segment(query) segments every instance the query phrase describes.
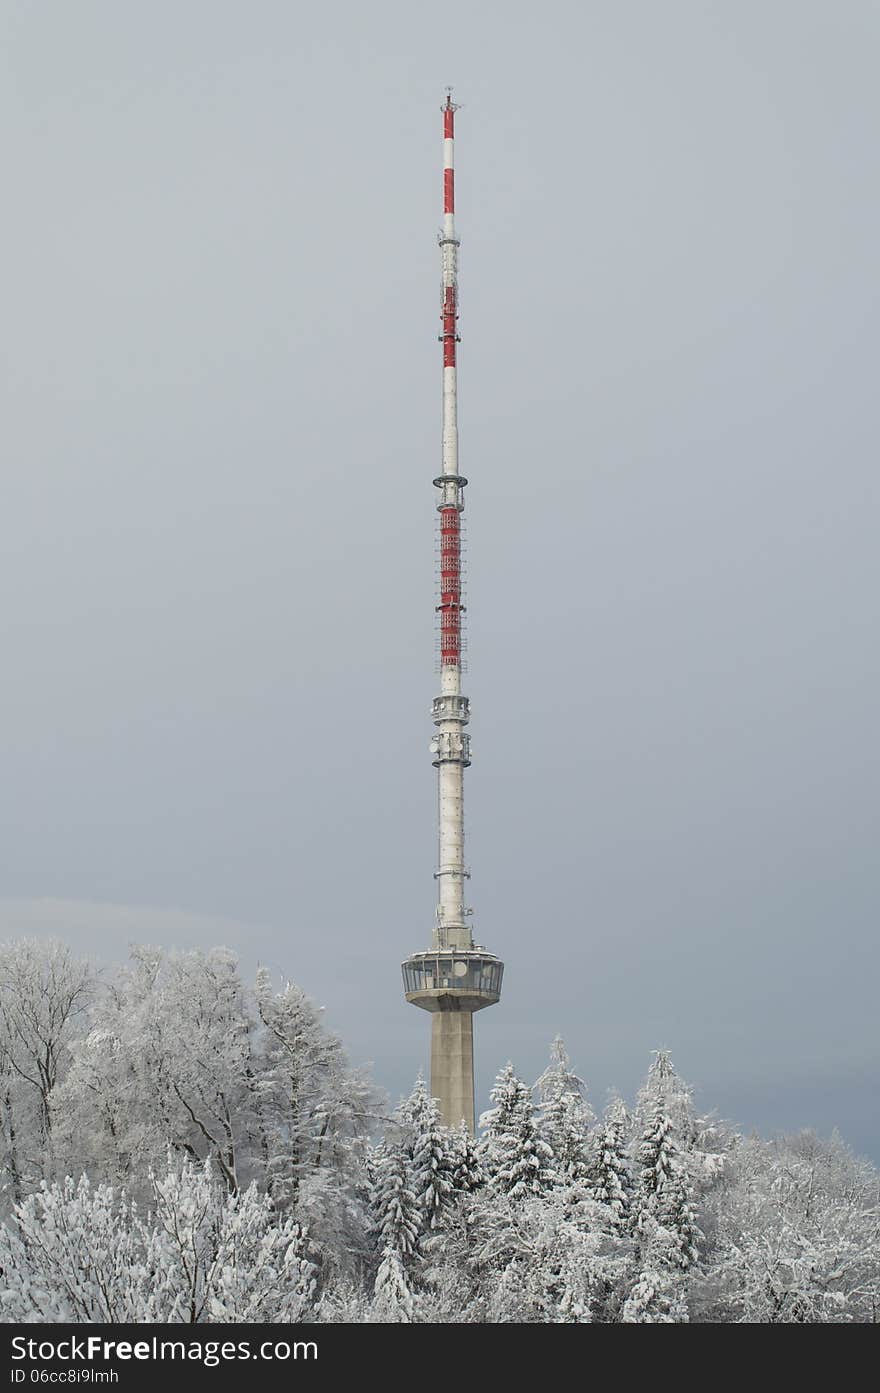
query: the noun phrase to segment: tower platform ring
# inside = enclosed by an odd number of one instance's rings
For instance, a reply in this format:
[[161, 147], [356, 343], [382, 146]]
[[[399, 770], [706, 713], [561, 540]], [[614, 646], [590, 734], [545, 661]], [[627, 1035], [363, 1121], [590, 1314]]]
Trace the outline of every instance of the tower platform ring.
[[476, 947], [429, 950], [410, 955], [402, 964], [405, 997], [408, 1002], [432, 1012], [444, 1011], [473, 1012], [495, 1004], [500, 998], [504, 964], [494, 955]]

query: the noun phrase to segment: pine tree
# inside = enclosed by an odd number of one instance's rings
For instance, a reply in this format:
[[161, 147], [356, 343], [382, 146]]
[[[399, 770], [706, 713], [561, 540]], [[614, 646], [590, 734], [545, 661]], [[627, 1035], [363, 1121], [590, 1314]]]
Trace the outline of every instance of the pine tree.
[[642, 1131], [658, 1103], [662, 1103], [663, 1110], [670, 1119], [681, 1149], [686, 1152], [695, 1145], [698, 1129], [694, 1108], [692, 1090], [676, 1071], [669, 1050], [656, 1050], [645, 1081], [639, 1093], [636, 1108], [636, 1120], [638, 1129]]
[[595, 1117], [586, 1100], [585, 1083], [570, 1069], [570, 1061], [561, 1037], [557, 1036], [551, 1047], [551, 1064], [537, 1082], [542, 1101], [540, 1106], [542, 1134], [552, 1150], [555, 1169], [561, 1184], [577, 1188], [585, 1182], [590, 1172], [589, 1149], [589, 1129]]
[[391, 1145], [378, 1162], [372, 1205], [380, 1252], [380, 1262], [374, 1286], [375, 1298], [382, 1314], [392, 1320], [408, 1321], [412, 1318], [414, 1302], [411, 1280], [411, 1274], [417, 1252], [421, 1215], [412, 1185], [411, 1158], [407, 1145]]
[[557, 1183], [558, 1178], [553, 1166], [553, 1151], [539, 1132], [531, 1090], [515, 1074], [509, 1063], [499, 1076], [491, 1094], [495, 1107], [482, 1119], [488, 1130], [484, 1152], [490, 1177], [489, 1184], [494, 1193], [506, 1195], [516, 1199], [529, 1195], [543, 1195]]
[[412, 1185], [409, 1158], [402, 1147], [392, 1147], [384, 1156], [379, 1165], [373, 1201], [376, 1228], [382, 1250], [394, 1250], [405, 1261], [411, 1259], [416, 1252], [420, 1227], [420, 1211]]
[[560, 1094], [572, 1094], [582, 1099], [586, 1098], [586, 1084], [571, 1068], [571, 1062], [562, 1037], [557, 1035], [552, 1042], [550, 1049], [551, 1062], [538, 1080], [537, 1087], [543, 1101], [547, 1101]]
[[683, 1271], [689, 1270], [698, 1260], [698, 1244], [701, 1237], [695, 1214], [692, 1189], [684, 1165], [675, 1168], [660, 1192], [656, 1212], [657, 1221], [673, 1236], [673, 1243], [670, 1249], [670, 1256]]
[[442, 1123], [437, 1102], [428, 1095], [424, 1082], [420, 1078], [400, 1112], [408, 1121], [412, 1162], [412, 1189], [421, 1212], [423, 1227], [429, 1231], [436, 1229], [453, 1199], [455, 1188], [456, 1150], [452, 1134]]
[[643, 1227], [643, 1255], [639, 1275], [624, 1304], [621, 1318], [624, 1323], [687, 1323], [689, 1319], [683, 1273], [677, 1265], [674, 1234], [646, 1216]]
[[455, 1191], [466, 1194], [473, 1193], [481, 1189], [485, 1184], [486, 1178], [479, 1156], [477, 1148], [466, 1124], [462, 1122], [454, 1135], [455, 1145], [455, 1155], [453, 1181]]
[[697, 1259], [697, 1243], [700, 1236], [693, 1213], [693, 1196], [684, 1158], [675, 1136], [672, 1121], [664, 1110], [662, 1099], [658, 1098], [646, 1122], [638, 1149], [639, 1179], [636, 1203], [636, 1228], [640, 1233], [651, 1232], [648, 1220], [660, 1225], [672, 1235], [672, 1243], [665, 1248], [665, 1259], [686, 1271]]
[[627, 1228], [631, 1215], [634, 1185], [627, 1147], [627, 1114], [622, 1099], [616, 1098], [609, 1103], [596, 1138], [589, 1185], [590, 1197], [609, 1211], [611, 1224], [622, 1229]]
[[385, 1319], [402, 1323], [412, 1322], [415, 1306], [415, 1299], [404, 1264], [398, 1252], [387, 1247], [383, 1252], [374, 1287], [375, 1306], [378, 1314]]
[[505, 1134], [510, 1128], [514, 1119], [523, 1106], [527, 1096], [531, 1101], [531, 1094], [526, 1085], [516, 1076], [512, 1063], [508, 1062], [498, 1075], [489, 1096], [495, 1106], [480, 1116], [480, 1126], [485, 1130], [487, 1140], [491, 1141]]

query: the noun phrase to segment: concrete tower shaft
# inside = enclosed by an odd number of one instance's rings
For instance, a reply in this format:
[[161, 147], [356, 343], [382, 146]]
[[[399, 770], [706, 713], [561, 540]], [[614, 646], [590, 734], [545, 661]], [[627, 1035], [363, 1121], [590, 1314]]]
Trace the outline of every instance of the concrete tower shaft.
[[441, 472], [433, 481], [438, 491], [439, 541], [439, 604], [440, 694], [433, 700], [432, 717], [437, 729], [430, 747], [438, 774], [438, 898], [431, 950], [414, 954], [403, 964], [406, 1000], [432, 1012], [431, 1088], [449, 1125], [457, 1125], [463, 1118], [474, 1131], [472, 1013], [499, 1000], [503, 963], [474, 943], [465, 902], [464, 807], [464, 771], [470, 764], [469, 737], [465, 729], [470, 717], [468, 698], [461, 691], [463, 641], [462, 536], [465, 478], [460, 472], [457, 403], [458, 287], [458, 241], [455, 225], [454, 128], [456, 107], [449, 95], [443, 109], [443, 222], [441, 235], [441, 335], [443, 371]]

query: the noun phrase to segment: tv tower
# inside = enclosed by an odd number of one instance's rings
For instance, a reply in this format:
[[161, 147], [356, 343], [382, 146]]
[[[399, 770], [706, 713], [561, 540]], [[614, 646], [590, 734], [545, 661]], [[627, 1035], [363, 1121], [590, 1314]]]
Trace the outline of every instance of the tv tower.
[[464, 897], [465, 881], [463, 795], [464, 769], [470, 765], [468, 698], [462, 694], [462, 517], [467, 479], [459, 472], [457, 406], [458, 289], [457, 270], [459, 240], [455, 229], [454, 168], [454, 105], [450, 89], [443, 109], [443, 225], [439, 240], [441, 253], [441, 307], [443, 371], [441, 473], [432, 481], [438, 490], [439, 540], [439, 594], [440, 694], [433, 699], [432, 716], [437, 729], [430, 747], [438, 774], [439, 810], [438, 902], [431, 949], [410, 955], [402, 965], [406, 1000], [432, 1013], [431, 1092], [439, 1101], [446, 1125], [457, 1126], [463, 1119], [474, 1132], [473, 1013], [499, 1001], [504, 963], [474, 942]]

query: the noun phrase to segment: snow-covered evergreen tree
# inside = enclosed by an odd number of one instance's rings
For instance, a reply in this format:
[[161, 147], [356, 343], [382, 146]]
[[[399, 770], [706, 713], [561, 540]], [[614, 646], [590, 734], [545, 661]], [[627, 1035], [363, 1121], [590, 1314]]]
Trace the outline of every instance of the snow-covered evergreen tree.
[[647, 1076], [638, 1096], [636, 1114], [638, 1127], [643, 1128], [647, 1120], [646, 1114], [653, 1113], [658, 1102], [662, 1102], [664, 1111], [670, 1119], [683, 1149], [692, 1145], [696, 1137], [696, 1125], [692, 1090], [675, 1070], [669, 1050], [657, 1050], [654, 1054]]
[[516, 1075], [512, 1063], [508, 1062], [497, 1076], [490, 1094], [493, 1107], [482, 1114], [480, 1118], [480, 1126], [484, 1131], [489, 1143], [508, 1132], [513, 1124], [515, 1118], [528, 1101], [528, 1106], [532, 1105], [531, 1090]]
[[572, 1187], [581, 1187], [590, 1174], [590, 1129], [595, 1119], [587, 1101], [585, 1084], [571, 1069], [569, 1057], [561, 1037], [556, 1036], [551, 1047], [551, 1063], [539, 1079], [541, 1131], [553, 1154], [553, 1165], [560, 1183]]
[[[631, 1239], [620, 1238], [597, 1223], [582, 1222], [583, 1215], [572, 1210], [564, 1188], [557, 1186], [540, 1196], [528, 1195], [515, 1199], [487, 1188], [476, 1199], [463, 1262], [459, 1255], [461, 1300], [471, 1319], [495, 1322], [589, 1322], [613, 1319], [631, 1283]], [[581, 1204], [586, 1210], [591, 1203], [584, 1199]]]
[[376, 1302], [388, 1320], [408, 1321], [412, 1319], [414, 1304], [412, 1281], [423, 1215], [413, 1187], [411, 1152], [406, 1144], [392, 1144], [378, 1161], [372, 1208], [378, 1240], [379, 1264], [374, 1287]]
[[546, 1194], [558, 1181], [552, 1149], [540, 1133], [531, 1090], [515, 1074], [509, 1063], [499, 1076], [491, 1094], [495, 1107], [484, 1115], [483, 1121], [487, 1131], [484, 1153], [489, 1174], [489, 1185], [493, 1192], [517, 1199], [525, 1196]]
[[624, 1323], [687, 1323], [689, 1319], [686, 1297], [686, 1285], [680, 1268], [677, 1242], [674, 1234], [657, 1223], [648, 1215], [644, 1215], [641, 1229], [642, 1255], [639, 1274], [623, 1307], [621, 1318]]
[[487, 1180], [480, 1160], [478, 1148], [466, 1124], [462, 1121], [454, 1135], [454, 1156], [453, 1185], [456, 1192], [463, 1194], [471, 1194], [481, 1189]]
[[422, 1227], [429, 1232], [436, 1230], [454, 1199], [457, 1158], [455, 1138], [442, 1122], [437, 1101], [429, 1096], [423, 1080], [419, 1079], [401, 1111], [406, 1120], [411, 1137], [410, 1144], [412, 1160], [412, 1189], [422, 1214]]
[[400, 1147], [392, 1147], [382, 1159], [378, 1168], [374, 1198], [375, 1225], [382, 1249], [392, 1248], [405, 1261], [416, 1253], [422, 1217], [413, 1188], [410, 1162], [405, 1150]]
[[667, 1260], [685, 1271], [697, 1260], [697, 1244], [700, 1236], [694, 1212], [692, 1189], [685, 1161], [675, 1137], [672, 1120], [664, 1110], [663, 1098], [658, 1098], [651, 1113], [647, 1115], [637, 1155], [639, 1170], [635, 1204], [635, 1224], [637, 1232], [651, 1236], [653, 1232], [652, 1221], [671, 1234], [671, 1241], [660, 1245]]
[[602, 1122], [597, 1129], [592, 1156], [588, 1188], [589, 1195], [602, 1209], [608, 1223], [625, 1230], [630, 1224], [634, 1188], [634, 1183], [627, 1145], [628, 1116], [621, 1098], [613, 1098], [606, 1109]]
[[638, 1095], [635, 1116], [636, 1130], [640, 1134], [659, 1105], [671, 1122], [682, 1157], [695, 1193], [702, 1193], [722, 1175], [729, 1137], [725, 1128], [712, 1117], [698, 1116], [695, 1110], [692, 1090], [676, 1071], [669, 1050], [655, 1051], [646, 1080]]
[[374, 1285], [375, 1308], [382, 1321], [408, 1323], [414, 1319], [415, 1299], [407, 1270], [399, 1252], [392, 1248], [384, 1248]]

